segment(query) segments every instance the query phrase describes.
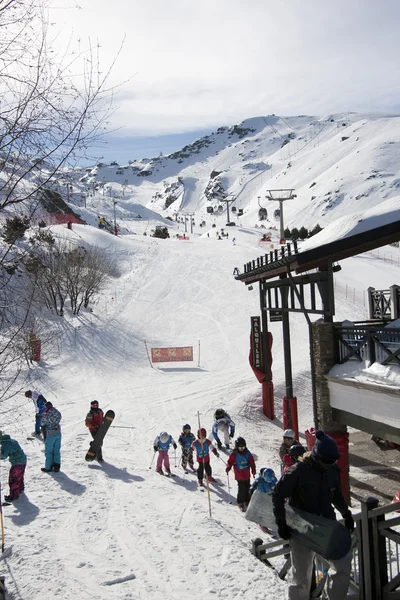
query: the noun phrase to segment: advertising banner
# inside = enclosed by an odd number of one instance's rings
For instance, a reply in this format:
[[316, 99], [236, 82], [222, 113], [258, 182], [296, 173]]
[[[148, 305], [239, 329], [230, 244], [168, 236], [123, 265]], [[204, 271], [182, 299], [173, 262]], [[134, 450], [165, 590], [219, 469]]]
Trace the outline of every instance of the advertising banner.
[[151, 348], [151, 359], [153, 363], [160, 362], [172, 362], [193, 361], [193, 349], [192, 345], [187, 347], [178, 347], [156, 348]]

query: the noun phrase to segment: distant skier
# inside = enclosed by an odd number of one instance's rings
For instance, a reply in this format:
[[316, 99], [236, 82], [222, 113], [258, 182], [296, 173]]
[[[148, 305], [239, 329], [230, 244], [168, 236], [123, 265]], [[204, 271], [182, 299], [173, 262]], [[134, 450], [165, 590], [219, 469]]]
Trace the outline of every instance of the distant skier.
[[[99, 408], [99, 404], [97, 400], [93, 400], [91, 403], [89, 412], [87, 414], [85, 420], [85, 424], [88, 428], [91, 435], [93, 439], [94, 439], [102, 423], [104, 415], [103, 411]], [[96, 455], [96, 459], [99, 463], [103, 463], [102, 448], [102, 443]]]
[[232, 239], [232, 244], [235, 245], [236, 245], [236, 239], [234, 236]]
[[24, 476], [27, 460], [26, 456], [19, 443], [8, 435], [0, 431], [0, 440], [1, 450], [0, 457], [2, 460], [9, 459], [11, 466], [9, 473], [9, 495], [4, 496], [5, 502], [11, 502], [18, 499], [19, 495], [24, 491]]
[[215, 480], [212, 476], [212, 471], [210, 463], [210, 450], [219, 458], [219, 453], [207, 437], [206, 429], [202, 428], [198, 430], [197, 439], [193, 442], [192, 447], [196, 454], [198, 465], [197, 473], [199, 486], [203, 486], [203, 482], [204, 470], [209, 482], [214, 482]]
[[[291, 537], [292, 530], [287, 524], [285, 507], [287, 503], [291, 506], [315, 515], [319, 515], [328, 519], [336, 520], [334, 508], [339, 511], [344, 519], [345, 525], [351, 533], [354, 529], [354, 520], [342, 493], [339, 468], [336, 463], [340, 455], [336, 441], [321, 430], [317, 430], [315, 434], [316, 440], [312, 451], [305, 454], [302, 460], [289, 469], [279, 480], [272, 493], [274, 512], [279, 536], [286, 540], [290, 539], [291, 560], [292, 566], [291, 580], [289, 584], [289, 600], [304, 598], [309, 598], [314, 559], [315, 553], [300, 542]], [[332, 568], [328, 570], [326, 582], [322, 594], [328, 600], [340, 600], [347, 597], [350, 578], [352, 555], [351, 549], [342, 559], [329, 561]]]
[[171, 475], [169, 456], [168, 452], [171, 445], [172, 445], [176, 451], [177, 445], [171, 435], [164, 431], [155, 438], [153, 445], [154, 452], [158, 452], [158, 457], [157, 461], [156, 470], [159, 474], [164, 475], [162, 468], [163, 464], [165, 469], [166, 475]]
[[45, 428], [46, 432], [45, 447], [45, 467], [41, 469], [44, 472], [59, 472], [61, 464], [60, 452], [61, 444], [61, 433], [60, 422], [62, 417], [60, 412], [55, 408], [51, 402], [46, 402], [46, 407], [45, 412], [42, 417], [41, 425]]
[[235, 476], [238, 486], [237, 499], [237, 503], [240, 509], [245, 512], [250, 499], [249, 493], [250, 489], [250, 470], [254, 478], [256, 474], [256, 468], [254, 458], [250, 451], [248, 450], [245, 439], [239, 436], [235, 442], [235, 448], [230, 455], [227, 462], [226, 473], [228, 474], [233, 466]]
[[[299, 443], [295, 438], [295, 434], [293, 430], [291, 429], [286, 429], [283, 433], [283, 440], [281, 445], [279, 449], [279, 455], [282, 462], [283, 463], [284, 457], [285, 455], [289, 453], [289, 449], [292, 445], [296, 444], [300, 444]], [[284, 467], [284, 463], [283, 465], [282, 463], [282, 468]]]
[[235, 431], [235, 425], [228, 413], [223, 409], [216, 409], [214, 416], [215, 421], [212, 427], [212, 434], [217, 444], [219, 450], [222, 448], [222, 443], [218, 434], [221, 433], [224, 435], [224, 442], [227, 449], [229, 449], [230, 445], [229, 440], [234, 437]]
[[182, 432], [179, 437], [178, 442], [181, 446], [182, 450], [182, 455], [181, 460], [182, 468], [186, 471], [188, 463], [193, 472], [196, 470], [194, 466], [193, 455], [193, 450], [192, 445], [195, 439], [195, 435], [191, 432], [191, 428], [189, 424], [184, 424], [182, 430]]
[[25, 397], [32, 399], [35, 409], [35, 428], [34, 435], [40, 436], [41, 431], [41, 418], [45, 411], [46, 405], [45, 407], [46, 400], [42, 394], [36, 391], [29, 390], [25, 392]]
[[284, 465], [282, 473], [284, 473], [300, 459], [305, 454], [306, 450], [300, 443], [296, 443], [298, 444], [294, 444], [289, 448], [288, 453], [283, 456], [283, 463]]

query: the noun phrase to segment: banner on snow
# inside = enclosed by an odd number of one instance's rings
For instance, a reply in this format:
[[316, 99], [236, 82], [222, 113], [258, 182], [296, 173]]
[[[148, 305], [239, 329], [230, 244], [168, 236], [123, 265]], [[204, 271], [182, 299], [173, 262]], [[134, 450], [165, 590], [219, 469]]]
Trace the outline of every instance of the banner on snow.
[[193, 361], [193, 346], [188, 346], [186, 347], [178, 347], [156, 348], [151, 348], [151, 359], [153, 363], [160, 362], [172, 362]]

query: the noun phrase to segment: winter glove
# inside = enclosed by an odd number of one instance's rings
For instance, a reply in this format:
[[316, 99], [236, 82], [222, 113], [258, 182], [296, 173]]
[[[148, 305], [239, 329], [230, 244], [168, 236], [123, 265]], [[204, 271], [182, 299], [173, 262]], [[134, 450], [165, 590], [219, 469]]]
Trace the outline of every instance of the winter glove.
[[291, 537], [291, 533], [292, 531], [285, 520], [280, 519], [276, 521], [278, 530], [278, 534], [282, 539], [287, 540]]
[[177, 447], [177, 444], [175, 443], [174, 442], [173, 447], [176, 451]]
[[213, 452], [216, 457], [219, 457], [219, 454], [217, 450], [215, 449], [214, 448]]
[[226, 468], [226, 473], [228, 474], [230, 472], [231, 468], [229, 467]]
[[234, 433], [232, 430], [229, 435], [230, 438], [233, 438], [234, 437]]
[[256, 477], [256, 472], [252, 472], [253, 479], [254, 478]]
[[355, 527], [354, 522], [354, 520], [350, 511], [344, 516], [344, 523], [346, 528], [351, 532], [353, 532]]
[[155, 454], [158, 450], [157, 446], [154, 446], [155, 447], [153, 447]]

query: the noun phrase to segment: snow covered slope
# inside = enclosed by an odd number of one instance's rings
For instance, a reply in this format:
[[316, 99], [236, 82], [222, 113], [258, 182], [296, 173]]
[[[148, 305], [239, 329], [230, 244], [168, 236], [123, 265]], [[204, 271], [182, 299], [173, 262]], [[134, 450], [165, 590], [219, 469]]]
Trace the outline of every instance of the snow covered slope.
[[[215, 235], [191, 236], [190, 241], [160, 240], [141, 235], [112, 236], [92, 227], [75, 225], [72, 231], [60, 226], [53, 227], [53, 234], [107, 248], [118, 260], [121, 275], [111, 282], [90, 311], [74, 318], [65, 311], [65, 318], [53, 321], [54, 336], [43, 349], [43, 361], [28, 372], [30, 388], [40, 390], [63, 414], [62, 466], [59, 474], [44, 474], [39, 469], [44, 465], [43, 442], [27, 439], [34, 424], [33, 407], [20, 390], [14, 398], [0, 406], [1, 429], [20, 441], [28, 456], [25, 494], [11, 507], [3, 507], [7, 556], [0, 563], [7, 586], [14, 599], [69, 600], [183, 600], [194, 593], [206, 600], [237, 598], [256, 600], [284, 598], [286, 584], [250, 554], [251, 539], [262, 534], [257, 526], [246, 521], [235, 505], [236, 485], [231, 476], [228, 487], [223, 461], [212, 457], [213, 473], [221, 483], [211, 487], [211, 519], [206, 492], [197, 491], [195, 475], [183, 475], [178, 453], [170, 452], [172, 470], [180, 476], [170, 480], [155, 474], [152, 449], [155, 436], [166, 429], [177, 439], [183, 424], [189, 422], [196, 433], [199, 422], [210, 431], [215, 408], [226, 407], [237, 424], [237, 435], [244, 436], [251, 451], [256, 455], [257, 469], [268, 465], [279, 471], [278, 450], [282, 435], [280, 399], [285, 393], [280, 323], [272, 323], [274, 360], [273, 371], [277, 404], [277, 418], [272, 424], [262, 415], [260, 389], [248, 364], [250, 316], [259, 313], [258, 293], [233, 280], [232, 271], [258, 254], [258, 237], [252, 228], [236, 228], [236, 246], [228, 239], [219, 240]], [[349, 300], [342, 291], [348, 284], [390, 286], [398, 274], [398, 249], [392, 249], [395, 258], [388, 262], [369, 254], [343, 261], [344, 269], [336, 274], [337, 318], [365, 319], [366, 308]], [[307, 324], [301, 314], [291, 317], [294, 390], [298, 398], [301, 431], [312, 424]], [[104, 442], [104, 465], [83, 462], [90, 438], [83, 422], [91, 400], [97, 398], [103, 409], [113, 408], [117, 416]], [[194, 345], [195, 362], [149, 365], [144, 341], [148, 347]], [[8, 463], [1, 462], [2, 493], [7, 493]], [[177, 231], [183, 232], [183, 224], [176, 224]]]

